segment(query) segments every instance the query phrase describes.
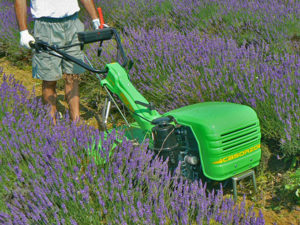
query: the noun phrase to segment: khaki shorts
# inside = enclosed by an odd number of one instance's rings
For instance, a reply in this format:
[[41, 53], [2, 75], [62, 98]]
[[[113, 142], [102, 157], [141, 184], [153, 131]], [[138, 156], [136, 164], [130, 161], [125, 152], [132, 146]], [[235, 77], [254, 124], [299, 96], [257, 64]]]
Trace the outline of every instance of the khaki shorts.
[[[75, 15], [64, 18], [59, 19], [47, 18], [40, 18], [35, 20], [34, 29], [34, 35], [35, 39], [38, 39], [46, 42], [52, 45], [62, 46], [74, 44], [79, 42], [78, 38], [76, 33], [84, 30], [84, 25], [78, 18], [77, 14], [73, 14]], [[66, 60], [57, 57], [44, 52], [34, 52], [32, 63], [32, 72], [33, 78], [35, 78], [47, 81], [56, 81], [62, 78], [62, 74], [82, 74], [85, 70], [81, 67], [76, 64]], [[68, 54], [78, 59], [83, 60], [84, 56], [83, 52], [80, 50], [80, 46], [75, 46], [63, 50]]]

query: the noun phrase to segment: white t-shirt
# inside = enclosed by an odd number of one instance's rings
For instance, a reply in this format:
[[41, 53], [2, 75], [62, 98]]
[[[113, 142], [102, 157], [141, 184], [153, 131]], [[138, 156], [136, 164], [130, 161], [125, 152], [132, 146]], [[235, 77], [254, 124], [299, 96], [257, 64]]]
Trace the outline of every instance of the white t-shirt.
[[61, 18], [72, 15], [80, 10], [78, 3], [78, 0], [31, 0], [31, 11], [33, 18], [47, 17], [56, 18]]

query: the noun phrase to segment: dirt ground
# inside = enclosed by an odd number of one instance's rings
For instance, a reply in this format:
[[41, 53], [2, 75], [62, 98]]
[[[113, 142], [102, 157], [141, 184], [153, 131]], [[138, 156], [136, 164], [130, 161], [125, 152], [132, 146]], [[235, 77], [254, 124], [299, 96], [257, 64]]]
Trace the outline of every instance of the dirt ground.
[[[264, 193], [262, 194], [258, 193], [257, 196], [258, 200], [254, 204], [262, 207], [256, 207], [254, 208], [257, 213], [260, 209], [264, 216], [267, 225], [271, 224], [284, 225], [300, 225], [300, 206], [291, 211], [288, 209], [282, 209], [278, 211], [273, 211], [271, 208], [271, 199], [272, 193]], [[15, 79], [20, 80], [23, 84], [30, 91], [35, 87], [36, 96], [41, 97], [41, 82], [38, 80], [32, 78], [31, 71], [31, 67], [25, 67], [21, 69], [14, 66], [4, 58], [0, 58], [0, 68], [3, 68], [3, 72], [7, 75], [13, 74]], [[99, 121], [98, 117], [93, 110], [84, 105], [81, 105], [81, 117], [85, 122], [87, 124], [99, 128]], [[64, 112], [68, 108], [67, 104], [64, 100], [64, 91], [58, 91], [58, 111]], [[246, 200], [249, 208], [254, 202]], [[1, 83], [3, 74], [0, 74], [0, 85]], [[242, 199], [241, 195], [238, 199]]]

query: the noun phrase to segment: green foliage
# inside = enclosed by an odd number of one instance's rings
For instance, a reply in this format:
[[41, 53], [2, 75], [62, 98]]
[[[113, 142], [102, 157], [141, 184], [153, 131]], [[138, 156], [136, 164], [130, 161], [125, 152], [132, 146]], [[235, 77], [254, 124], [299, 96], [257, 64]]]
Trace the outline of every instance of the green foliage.
[[291, 199], [294, 204], [296, 204], [300, 205], [300, 168], [298, 168], [298, 169], [292, 172], [289, 172], [286, 176], [284, 180], [283, 188], [281, 190], [282, 195], [287, 197], [285, 198], [287, 198]]
[[261, 160], [260, 164], [258, 168], [258, 174], [263, 176], [263, 175], [268, 169], [268, 163], [271, 157], [271, 152], [268, 146], [264, 143], [262, 143], [261, 146], [262, 153], [261, 158]]
[[100, 113], [101, 107], [104, 102], [103, 94], [103, 90], [101, 90], [100, 85], [98, 78], [94, 75], [92, 74], [86, 73], [80, 83], [80, 93], [82, 93], [82, 97], [81, 99], [86, 105]]
[[[18, 44], [9, 42], [5, 43], [2, 44], [2, 45], [5, 50], [5, 54], [3, 54], [8, 60], [12, 62], [13, 65], [18, 67], [21, 68], [28, 65], [29, 64], [31, 64], [32, 57], [31, 50], [26, 49], [24, 48], [20, 48]], [[1, 53], [1, 48], [0, 51]]]
[[[220, 4], [216, 2], [211, 2], [211, 3], [192, 8], [191, 12], [190, 13], [189, 11], [187, 16], [183, 11], [181, 15], [180, 11], [175, 13], [179, 14], [179, 15], [174, 16], [175, 12], [170, 12], [169, 16], [173, 19], [170, 20], [171, 24], [171, 26], [177, 28], [175, 29], [186, 31], [186, 29], [198, 29], [202, 32], [208, 34], [215, 34], [220, 32], [219, 29], [220, 28], [219, 24], [216, 20], [218, 12], [220, 8]], [[201, 4], [200, 1], [199, 4]]]

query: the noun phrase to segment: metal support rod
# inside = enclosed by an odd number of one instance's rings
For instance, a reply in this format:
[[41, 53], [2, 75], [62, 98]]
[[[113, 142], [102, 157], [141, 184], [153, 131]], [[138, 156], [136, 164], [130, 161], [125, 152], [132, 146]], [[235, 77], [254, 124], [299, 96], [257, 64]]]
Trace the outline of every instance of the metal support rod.
[[111, 105], [111, 101], [107, 98], [106, 97], [105, 102], [102, 115], [102, 124], [104, 128], [107, 128], [107, 123], [110, 110]]
[[[110, 108], [111, 104], [111, 100], [117, 108], [124, 120], [127, 126], [130, 127], [130, 125], [125, 116], [122, 112], [120, 108], [118, 106], [111, 94], [109, 90], [108, 90], [106, 86], [103, 86], [104, 90], [106, 91], [109, 96], [109, 108]], [[102, 119], [104, 119], [103, 122], [104, 120], [103, 124], [106, 129], [106, 125], [110, 109], [109, 109], [108, 109], [106, 113], [107, 116], [102, 115]], [[89, 59], [85, 56], [86, 61], [90, 64], [91, 68], [92, 66], [92, 65]], [[98, 79], [99, 79], [100, 82], [101, 80], [100, 74], [96, 74]], [[105, 102], [105, 108], [107, 103], [108, 102]], [[103, 114], [105, 112], [104, 110]]]
[[111, 101], [109, 99], [108, 103], [105, 117], [105, 121], [104, 121], [106, 125], [107, 123], [109, 114], [111, 105]]
[[253, 183], [254, 189], [255, 194], [257, 191], [256, 181], [255, 177], [255, 173], [253, 169], [246, 171], [233, 177], [232, 176], [233, 188], [234, 201], [236, 202], [237, 200], [237, 181], [241, 180], [247, 177], [252, 176]]
[[253, 170], [252, 181], [253, 179], [254, 192], [257, 193], [257, 189], [256, 180], [255, 173]]
[[130, 127], [130, 125], [125, 116], [122, 112], [120, 108], [118, 106], [116, 102], [113, 98], [110, 92], [107, 88], [108, 87], [104, 86], [103, 87], [109, 96], [110, 99], [114, 104], [123, 118], [127, 126]]

